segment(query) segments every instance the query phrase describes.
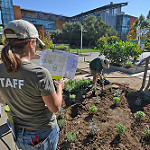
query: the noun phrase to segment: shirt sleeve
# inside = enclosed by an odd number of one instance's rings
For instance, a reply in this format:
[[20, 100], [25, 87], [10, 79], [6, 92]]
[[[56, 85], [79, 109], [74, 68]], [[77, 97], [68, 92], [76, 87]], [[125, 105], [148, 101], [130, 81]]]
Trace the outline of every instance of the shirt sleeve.
[[38, 84], [39, 90], [41, 94], [41, 96], [47, 96], [54, 92], [55, 90], [53, 81], [51, 75], [47, 69], [45, 68], [41, 68], [43, 69], [39, 72], [38, 73]]

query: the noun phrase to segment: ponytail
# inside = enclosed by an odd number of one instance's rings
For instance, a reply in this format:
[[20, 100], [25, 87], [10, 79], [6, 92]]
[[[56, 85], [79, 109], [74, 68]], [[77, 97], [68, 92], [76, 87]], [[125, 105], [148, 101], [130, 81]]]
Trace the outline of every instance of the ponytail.
[[9, 44], [7, 45], [2, 49], [1, 56], [1, 60], [3, 61], [5, 68], [7, 72], [14, 72], [19, 71], [17, 70], [21, 67], [22, 63], [20, 59], [20, 56], [18, 54], [14, 53], [12, 49], [11, 50], [11, 45]]

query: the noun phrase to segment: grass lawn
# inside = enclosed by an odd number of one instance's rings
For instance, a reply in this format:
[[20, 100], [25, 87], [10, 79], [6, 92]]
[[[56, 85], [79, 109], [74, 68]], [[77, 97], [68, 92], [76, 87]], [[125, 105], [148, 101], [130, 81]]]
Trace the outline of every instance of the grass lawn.
[[[99, 52], [99, 50], [90, 49], [86, 48], [88, 49], [82, 49], [82, 53], [97, 52]], [[75, 48], [70, 48], [70, 52], [76, 52], [81, 53], [81, 49], [79, 48], [73, 49]]]

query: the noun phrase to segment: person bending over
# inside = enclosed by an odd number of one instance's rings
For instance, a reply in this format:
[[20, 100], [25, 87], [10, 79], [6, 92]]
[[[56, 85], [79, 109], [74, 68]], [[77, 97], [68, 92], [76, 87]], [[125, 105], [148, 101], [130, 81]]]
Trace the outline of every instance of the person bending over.
[[107, 59], [103, 56], [99, 56], [101, 57], [98, 57], [94, 59], [90, 62], [90, 68], [91, 74], [93, 77], [93, 86], [96, 86], [96, 83], [99, 76], [101, 81], [103, 80], [102, 75], [102, 71], [104, 68], [107, 69], [111, 66], [110, 65], [108, 59]]

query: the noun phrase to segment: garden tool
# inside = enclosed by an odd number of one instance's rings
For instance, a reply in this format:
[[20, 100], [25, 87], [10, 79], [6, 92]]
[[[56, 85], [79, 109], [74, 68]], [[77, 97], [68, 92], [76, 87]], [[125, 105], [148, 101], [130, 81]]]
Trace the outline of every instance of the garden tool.
[[102, 93], [104, 89], [104, 85], [105, 81], [106, 80], [102, 79]]

